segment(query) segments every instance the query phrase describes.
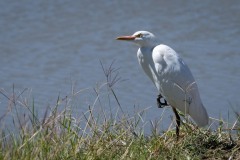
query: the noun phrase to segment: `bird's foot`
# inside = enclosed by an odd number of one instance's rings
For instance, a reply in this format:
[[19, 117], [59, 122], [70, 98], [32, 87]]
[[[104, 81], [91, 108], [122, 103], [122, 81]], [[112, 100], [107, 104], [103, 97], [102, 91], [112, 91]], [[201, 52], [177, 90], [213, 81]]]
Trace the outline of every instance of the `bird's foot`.
[[157, 102], [158, 108], [162, 108], [169, 105], [168, 104], [167, 102], [161, 94], [159, 94], [157, 98]]

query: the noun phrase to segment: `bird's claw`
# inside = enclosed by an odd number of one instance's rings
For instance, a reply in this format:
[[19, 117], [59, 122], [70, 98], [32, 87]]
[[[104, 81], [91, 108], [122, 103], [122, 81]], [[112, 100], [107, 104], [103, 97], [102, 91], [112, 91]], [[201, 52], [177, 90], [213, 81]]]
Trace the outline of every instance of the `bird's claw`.
[[157, 98], [157, 102], [158, 108], [162, 108], [169, 105], [168, 104], [167, 102], [161, 94], [159, 94]]

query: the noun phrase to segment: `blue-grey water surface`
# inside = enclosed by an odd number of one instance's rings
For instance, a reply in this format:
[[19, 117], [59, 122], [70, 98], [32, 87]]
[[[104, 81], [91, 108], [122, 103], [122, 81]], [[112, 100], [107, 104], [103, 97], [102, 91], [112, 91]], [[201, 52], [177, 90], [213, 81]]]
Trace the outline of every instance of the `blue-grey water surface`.
[[[157, 1], [153, 0], [129, 1], [125, 0], [119, 1], [89, 1], [85, 0], [75, 1], [13, 1], [1, 0], [0, 5], [0, 86], [2, 92], [11, 94], [13, 83], [15, 90], [20, 92], [26, 87], [30, 92], [29, 100], [34, 99], [35, 106], [41, 111], [49, 105], [55, 104], [58, 95], [63, 96], [68, 95], [71, 91], [72, 84], [75, 84], [75, 90], [90, 89], [78, 97], [83, 104], [78, 108], [80, 112], [85, 112], [88, 108], [88, 103], [93, 103], [93, 88], [105, 81], [104, 75], [99, 60], [107, 67], [114, 60], [114, 68], [120, 68], [118, 71], [123, 80], [116, 85], [116, 93], [122, 106], [125, 111], [133, 112], [133, 107], [137, 106], [140, 110], [149, 107], [145, 119], [152, 120], [159, 119], [163, 109], [156, 108], [156, 99], [157, 91], [153, 85], [140, 68], [136, 58], [137, 46], [127, 43], [120, 42], [115, 40], [116, 36], [131, 34], [138, 30], [147, 30], [153, 32], [159, 39], [159, 43], [163, 43], [172, 47], [180, 54], [189, 66], [198, 84], [203, 103], [206, 107], [210, 117], [218, 118], [222, 117], [227, 120], [231, 111], [230, 119], [234, 120], [233, 109], [240, 112], [240, 61], [240, 2], [223, 0], [217, 1]], [[0, 94], [0, 113], [5, 113], [7, 109], [6, 98]], [[167, 109], [165, 120], [169, 122], [171, 110]]]

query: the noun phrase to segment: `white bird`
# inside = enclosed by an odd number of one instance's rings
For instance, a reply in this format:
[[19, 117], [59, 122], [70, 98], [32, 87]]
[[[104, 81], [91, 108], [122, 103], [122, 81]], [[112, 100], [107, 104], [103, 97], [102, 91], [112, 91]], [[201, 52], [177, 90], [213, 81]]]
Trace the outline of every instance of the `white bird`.
[[[174, 50], [168, 46], [163, 44], [157, 45], [155, 38], [153, 34], [147, 31], [136, 31], [133, 35], [129, 36], [123, 36], [117, 37], [117, 40], [123, 40], [133, 42], [137, 44], [140, 47], [137, 52], [137, 57], [140, 65], [147, 75], [155, 85], [158, 90], [159, 94], [157, 100], [159, 107], [165, 106], [169, 104], [172, 108], [175, 114], [176, 118], [176, 132], [177, 138], [179, 137], [180, 117], [177, 112], [176, 108], [185, 114], [189, 114], [199, 127], [203, 127], [207, 125], [209, 120], [207, 112], [203, 105], [199, 94], [198, 87], [190, 70], [186, 64]], [[165, 103], [161, 102], [160, 100], [162, 97], [166, 100]]]

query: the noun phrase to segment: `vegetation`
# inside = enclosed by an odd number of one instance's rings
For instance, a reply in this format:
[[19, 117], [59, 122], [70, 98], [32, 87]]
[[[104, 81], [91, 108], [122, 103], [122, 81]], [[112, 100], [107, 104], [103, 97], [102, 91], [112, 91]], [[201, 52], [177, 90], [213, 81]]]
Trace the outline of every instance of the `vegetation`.
[[[48, 108], [44, 114], [37, 114], [36, 108], [33, 101], [29, 103], [29, 98], [23, 98], [23, 92], [17, 93], [13, 90], [12, 95], [9, 95], [1, 89], [1, 94], [8, 102], [9, 111], [0, 118], [1, 125], [0, 142], [1, 146], [0, 153], [0, 159], [145, 159], [236, 159], [240, 158], [240, 137], [239, 120], [237, 117], [235, 122], [231, 125], [219, 120], [219, 127], [215, 130], [197, 128], [194, 124], [186, 122], [181, 127], [180, 134], [180, 138], [177, 142], [173, 123], [166, 131], [158, 131], [157, 127], [152, 127], [152, 135], [145, 135], [142, 123], [141, 124], [143, 112], [139, 112], [132, 116], [124, 113], [113, 87], [116, 82], [120, 80], [117, 75], [117, 71], [111, 67], [106, 70], [103, 66], [104, 73], [107, 79], [107, 82], [93, 89], [96, 95], [94, 100], [86, 112], [76, 116], [72, 108], [74, 97], [79, 92], [75, 92], [70, 96], [63, 98], [58, 98], [56, 104]], [[109, 104], [115, 104], [116, 111], [108, 112], [104, 109], [103, 99], [107, 97]], [[9, 127], [10, 122], [7, 123], [8, 127], [3, 128], [3, 122], [8, 116], [12, 117], [12, 127]]]

